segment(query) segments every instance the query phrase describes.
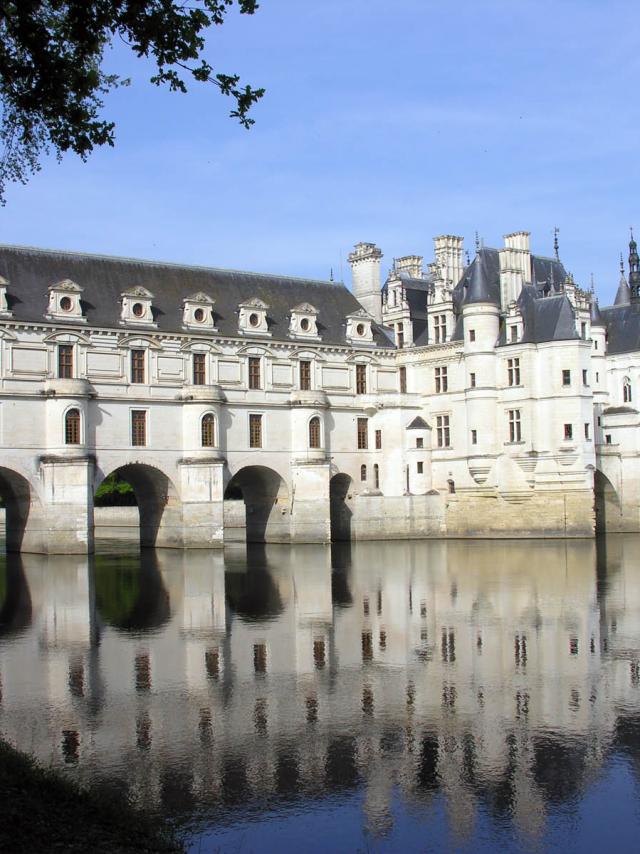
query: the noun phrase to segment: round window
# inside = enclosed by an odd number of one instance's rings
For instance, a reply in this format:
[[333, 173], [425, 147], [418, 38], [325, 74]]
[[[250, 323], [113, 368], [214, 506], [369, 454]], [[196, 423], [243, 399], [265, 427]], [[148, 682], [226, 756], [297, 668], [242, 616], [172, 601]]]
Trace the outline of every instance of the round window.
[[73, 306], [71, 298], [67, 296], [63, 296], [60, 300], [60, 309], [66, 312], [71, 311]]
[[197, 322], [202, 323], [205, 319], [205, 313], [203, 309], [201, 308], [197, 308], [194, 312], [194, 318]]
[[260, 318], [259, 317], [256, 313], [252, 313], [249, 317], [249, 324], [254, 327], [258, 326], [260, 322]]
[[144, 308], [143, 304], [139, 303], [135, 303], [132, 308], [133, 315], [136, 317], [141, 317], [144, 313]]
[[307, 332], [310, 328], [310, 322], [308, 318], [303, 318], [300, 323], [301, 330]]
[[356, 327], [356, 331], [359, 336], [363, 336], [365, 333], [365, 325], [361, 323], [358, 323]]

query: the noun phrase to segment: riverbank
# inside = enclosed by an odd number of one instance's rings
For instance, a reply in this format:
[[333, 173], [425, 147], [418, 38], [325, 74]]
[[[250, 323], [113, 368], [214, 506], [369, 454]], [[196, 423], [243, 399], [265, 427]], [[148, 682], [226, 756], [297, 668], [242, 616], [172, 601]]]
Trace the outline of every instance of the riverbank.
[[81, 789], [54, 771], [41, 767], [32, 759], [0, 741], [0, 797], [3, 819], [0, 823], [0, 851], [18, 851], [22, 854], [43, 854], [56, 851], [75, 854], [145, 854], [184, 854], [184, 847], [169, 829], [159, 825], [157, 819], [131, 807], [124, 797], [110, 793], [97, 793]]

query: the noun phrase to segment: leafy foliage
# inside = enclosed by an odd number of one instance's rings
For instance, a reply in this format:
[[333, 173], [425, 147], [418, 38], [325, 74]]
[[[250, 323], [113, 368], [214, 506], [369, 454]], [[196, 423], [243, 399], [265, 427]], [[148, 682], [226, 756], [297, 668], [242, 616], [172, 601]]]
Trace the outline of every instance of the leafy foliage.
[[133, 488], [128, 482], [121, 478], [116, 471], [104, 479], [96, 491], [95, 498], [95, 505], [99, 507], [114, 506], [137, 506], [137, 501]]
[[127, 79], [100, 70], [105, 49], [115, 37], [122, 39], [139, 58], [150, 58], [157, 66], [150, 82], [184, 93], [189, 81], [208, 82], [236, 102], [230, 114], [248, 128], [254, 122], [248, 115], [251, 106], [264, 95], [264, 90], [240, 85], [239, 76], [217, 72], [202, 56], [207, 28], [223, 24], [230, 7], [237, 5], [242, 14], [253, 14], [258, 7], [257, 0], [194, 0], [190, 3], [167, 0], [0, 0], [0, 142], [3, 147], [0, 163], [0, 202], [4, 203], [6, 183], [10, 181], [26, 182], [29, 176], [40, 168], [40, 156], [52, 148], [58, 158], [70, 150], [85, 160], [96, 146], [114, 145], [114, 123], [102, 117], [103, 97], [113, 89], [130, 83]]

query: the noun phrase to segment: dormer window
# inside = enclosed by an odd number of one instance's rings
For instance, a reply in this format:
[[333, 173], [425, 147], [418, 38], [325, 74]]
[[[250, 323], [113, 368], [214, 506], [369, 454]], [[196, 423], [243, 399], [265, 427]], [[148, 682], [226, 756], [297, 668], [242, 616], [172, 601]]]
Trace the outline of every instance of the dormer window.
[[372, 318], [362, 309], [347, 317], [346, 337], [354, 344], [373, 344]]
[[268, 305], [258, 298], [254, 298], [239, 305], [239, 329], [240, 333], [254, 335], [267, 336], [271, 335], [268, 328], [267, 315]]
[[9, 309], [7, 299], [7, 288], [9, 283], [4, 277], [0, 276], [0, 317], [11, 317], [12, 313]]
[[190, 329], [206, 329], [210, 331], [217, 331], [214, 324], [214, 316], [213, 307], [216, 301], [202, 291], [189, 296], [183, 300], [183, 326]]
[[49, 300], [47, 314], [47, 319], [60, 319], [86, 322], [86, 318], [83, 317], [81, 299], [82, 288], [70, 279], [66, 279], [49, 286]]
[[317, 326], [317, 309], [309, 303], [301, 303], [291, 310], [289, 331], [290, 335], [300, 338], [318, 340], [319, 336]]
[[153, 316], [152, 306], [153, 294], [143, 287], [136, 287], [121, 293], [121, 322], [132, 324], [150, 326], [156, 326]]

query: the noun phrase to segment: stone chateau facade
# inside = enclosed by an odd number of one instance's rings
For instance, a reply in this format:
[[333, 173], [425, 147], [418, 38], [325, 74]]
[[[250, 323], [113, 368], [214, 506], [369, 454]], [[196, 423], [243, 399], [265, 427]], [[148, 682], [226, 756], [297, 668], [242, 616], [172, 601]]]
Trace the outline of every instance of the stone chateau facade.
[[613, 531], [640, 531], [640, 464], [637, 399], [640, 370], [640, 259], [631, 237], [628, 282], [623, 271], [614, 306], [600, 309], [594, 293], [579, 289], [558, 258], [532, 255], [527, 231], [506, 235], [503, 249], [478, 247], [474, 259], [465, 261], [462, 237], [436, 237], [434, 261], [425, 266], [420, 255], [395, 259], [384, 284], [381, 277], [382, 251], [372, 243], [358, 243], [350, 256], [354, 290], [337, 283], [0, 245], [0, 490], [6, 506], [8, 549], [47, 553], [85, 553], [94, 549], [94, 493], [105, 477], [115, 472], [132, 484], [138, 501], [142, 545], [209, 548], [240, 541], [292, 542], [419, 537], [590, 537], [597, 527]]

